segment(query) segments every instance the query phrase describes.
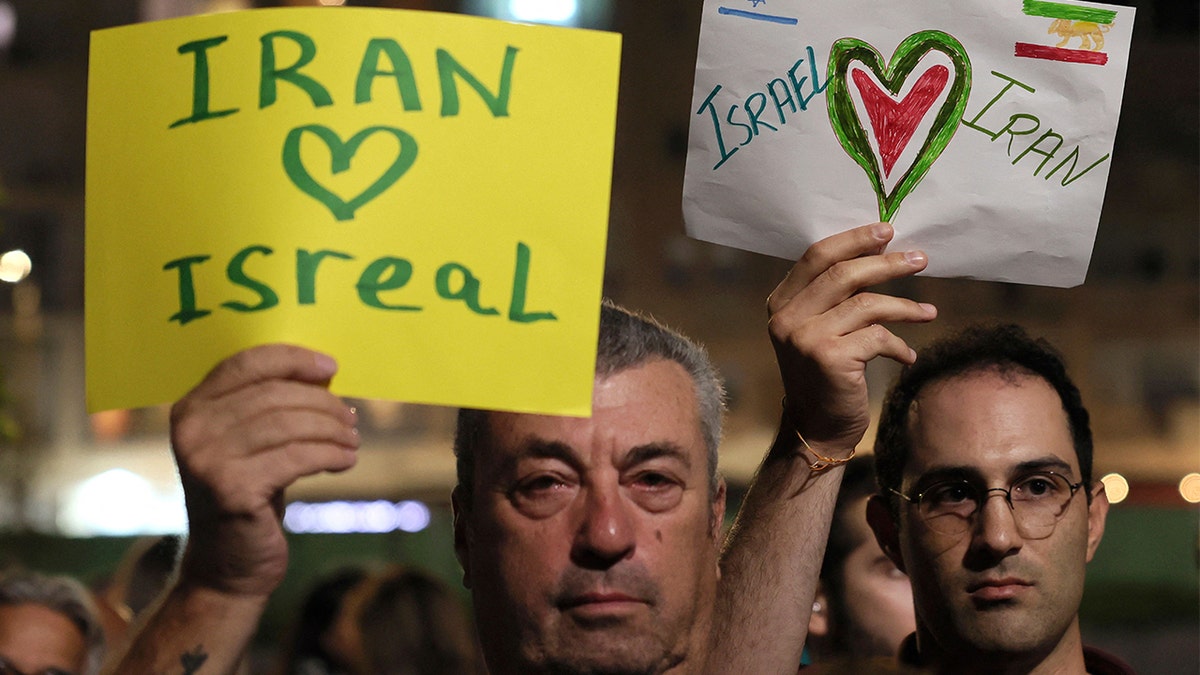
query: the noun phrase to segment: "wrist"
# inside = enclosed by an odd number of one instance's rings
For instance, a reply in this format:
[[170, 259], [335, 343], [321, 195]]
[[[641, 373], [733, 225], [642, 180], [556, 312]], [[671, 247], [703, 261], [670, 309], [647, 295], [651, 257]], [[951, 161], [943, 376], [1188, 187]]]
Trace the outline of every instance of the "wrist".
[[245, 613], [260, 614], [266, 609], [271, 593], [250, 592], [231, 587], [215, 585], [207, 580], [197, 578], [181, 573], [171, 593], [186, 599], [187, 604], [215, 614], [240, 614]]
[[782, 412], [779, 431], [780, 441], [790, 436], [790, 445], [808, 466], [811, 473], [819, 473], [848, 462], [856, 455], [856, 444], [822, 443], [818, 441], [810, 442], [804, 435], [797, 420], [797, 416], [789, 409], [786, 395], [781, 400]]

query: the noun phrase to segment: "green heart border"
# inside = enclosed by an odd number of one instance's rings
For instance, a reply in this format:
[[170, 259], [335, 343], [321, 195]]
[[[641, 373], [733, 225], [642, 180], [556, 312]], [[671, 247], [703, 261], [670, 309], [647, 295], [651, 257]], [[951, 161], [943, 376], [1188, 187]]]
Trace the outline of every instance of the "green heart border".
[[[418, 152], [417, 142], [411, 135], [398, 128], [383, 126], [372, 126], [358, 132], [344, 143], [336, 132], [322, 125], [313, 124], [294, 128], [286, 135], [282, 151], [282, 160], [286, 174], [299, 189], [325, 205], [338, 221], [352, 220], [358, 209], [378, 196], [401, 178], [415, 162]], [[300, 140], [306, 132], [315, 134], [326, 144], [331, 154], [331, 172], [336, 174], [349, 169], [351, 159], [361, 144], [370, 136], [380, 132], [389, 133], [396, 137], [400, 144], [400, 150], [395, 161], [387, 168], [381, 176], [356, 197], [346, 201], [317, 182], [305, 168], [300, 155]]]
[[[890, 222], [903, 200], [920, 182], [950, 141], [959, 126], [970, 92], [972, 75], [970, 59], [963, 45], [953, 36], [939, 30], [923, 30], [908, 36], [896, 49], [889, 64], [884, 69], [882, 56], [874, 47], [862, 40], [848, 37], [837, 40], [831, 47], [827, 71], [827, 104], [830, 123], [843, 148], [866, 172], [877, 195], [880, 220]], [[955, 77], [949, 95], [938, 111], [930, 131], [915, 160], [889, 193], [885, 194], [879, 166], [862, 123], [851, 100], [846, 82], [849, 67], [852, 61], [861, 61], [895, 97], [908, 76], [925, 55], [934, 50], [947, 54], [954, 67]]]

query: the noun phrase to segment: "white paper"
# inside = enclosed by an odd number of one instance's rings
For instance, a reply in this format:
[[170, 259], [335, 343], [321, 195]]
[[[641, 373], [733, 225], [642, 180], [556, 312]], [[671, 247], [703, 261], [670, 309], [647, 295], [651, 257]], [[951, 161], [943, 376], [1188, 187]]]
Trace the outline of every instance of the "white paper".
[[[814, 242], [853, 226], [881, 220], [880, 194], [890, 194], [937, 134], [934, 121], [944, 114], [945, 146], [889, 215], [897, 233], [890, 250], [923, 249], [929, 256], [928, 276], [972, 278], [1064, 287], [1084, 282], [1111, 164], [1134, 19], [1133, 7], [1077, 2], [1038, 2], [1031, 0], [706, 0], [700, 34], [683, 202], [687, 233], [695, 238], [794, 260]], [[842, 128], [862, 136], [856, 146], [880, 178], [881, 190], [843, 145], [831, 122], [830, 100], [843, 102]], [[862, 56], [841, 39], [855, 38], [878, 52], [880, 64], [873, 71]], [[893, 59], [902, 43], [911, 45], [906, 78]], [[830, 71], [831, 52], [846, 65]], [[955, 85], [969, 85], [955, 98]]]

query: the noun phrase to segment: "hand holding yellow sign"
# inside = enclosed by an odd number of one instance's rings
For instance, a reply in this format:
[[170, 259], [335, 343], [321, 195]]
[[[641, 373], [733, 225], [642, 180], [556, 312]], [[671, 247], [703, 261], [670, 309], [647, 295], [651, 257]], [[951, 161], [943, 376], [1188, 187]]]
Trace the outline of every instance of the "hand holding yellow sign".
[[341, 365], [334, 391], [353, 396], [548, 413], [589, 413], [605, 243], [619, 55], [619, 35], [523, 25], [445, 14], [391, 10], [298, 8], [262, 10], [167, 21], [98, 31], [92, 38], [88, 128], [86, 325], [89, 410], [148, 405], [177, 399], [220, 359], [252, 344], [286, 340], [333, 354]]

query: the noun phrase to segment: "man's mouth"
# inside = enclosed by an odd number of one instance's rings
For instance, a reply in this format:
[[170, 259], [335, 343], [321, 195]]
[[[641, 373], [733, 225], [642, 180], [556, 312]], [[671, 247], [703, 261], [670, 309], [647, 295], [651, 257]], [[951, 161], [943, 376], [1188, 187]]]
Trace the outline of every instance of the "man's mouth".
[[967, 593], [975, 600], [979, 602], [995, 602], [1016, 599], [1033, 587], [1033, 582], [1014, 577], [996, 579], [990, 579], [974, 582], [967, 587]]
[[572, 596], [564, 599], [560, 604], [564, 609], [592, 605], [612, 605], [634, 603], [646, 604], [644, 600], [621, 592], [611, 591], [595, 591]]
[[596, 591], [570, 596], [563, 599], [559, 604], [560, 609], [565, 612], [581, 618], [592, 618], [597, 619], [622, 617], [645, 608], [649, 603], [644, 599], [617, 591]]

